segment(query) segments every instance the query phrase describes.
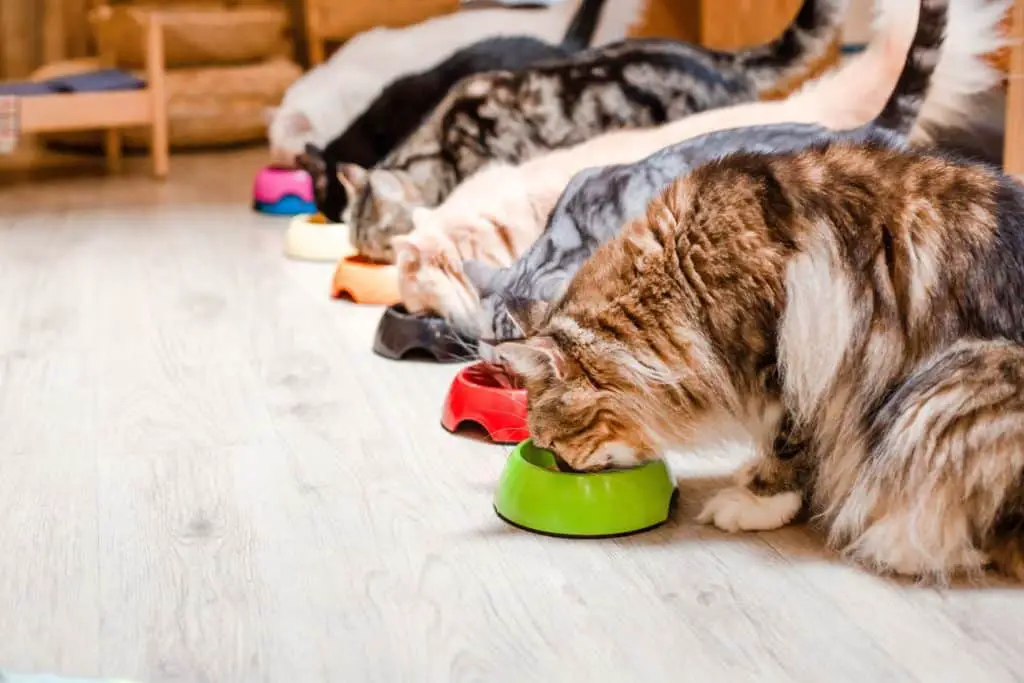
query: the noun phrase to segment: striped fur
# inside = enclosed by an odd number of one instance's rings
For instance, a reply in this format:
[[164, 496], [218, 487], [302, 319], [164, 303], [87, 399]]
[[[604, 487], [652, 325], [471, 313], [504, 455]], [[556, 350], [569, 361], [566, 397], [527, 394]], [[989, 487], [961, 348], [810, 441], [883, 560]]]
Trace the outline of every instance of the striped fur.
[[[460, 184], [439, 207], [415, 209], [411, 235], [393, 238], [400, 275], [400, 290], [405, 307], [413, 313], [436, 313], [446, 318], [467, 335], [479, 335], [481, 326], [489, 338], [487, 325], [480, 326], [481, 295], [470, 276], [479, 283], [486, 272], [511, 265], [540, 236], [560, 196], [575, 174], [588, 167], [635, 161], [665, 146], [709, 131], [770, 121], [808, 121], [822, 127], [796, 125], [734, 130], [728, 135], [698, 138], [678, 154], [663, 156], [639, 176], [661, 173], [660, 184], [632, 187], [630, 199], [639, 206], [691, 163], [750, 146], [761, 150], [767, 145], [802, 146], [828, 128], [865, 124], [880, 114], [903, 132], [909, 131], [915, 113], [907, 106], [899, 116], [891, 112], [899, 101], [921, 102], [941, 39], [946, 4], [926, 7], [919, 23], [917, 1], [899, 0], [900, 4], [888, 9], [885, 27], [874, 36], [870, 50], [827, 78], [827, 88], [811, 88], [786, 100], [767, 103], [746, 103], [698, 115], [646, 131], [621, 131], [603, 135], [576, 146], [537, 157], [518, 166], [492, 164]], [[605, 191], [589, 197], [597, 211], [613, 203]], [[866, 82], [862, 75], [868, 68], [877, 69], [881, 57], [884, 76]], [[901, 80], [901, 90], [894, 90], [900, 65], [917, 76]], [[494, 305], [496, 296], [488, 296], [482, 302], [485, 309]], [[545, 236], [557, 240], [561, 231], [547, 230]], [[596, 224], [593, 234], [601, 236], [604, 225]], [[463, 269], [462, 260], [472, 260], [469, 271]], [[485, 292], [502, 288], [483, 283]], [[583, 257], [583, 248], [570, 256]], [[845, 105], [836, 106], [837, 93]], [[621, 173], [631, 173], [630, 167], [621, 167]], [[541, 286], [543, 278], [530, 281]], [[889, 47], [895, 43], [903, 52]], [[547, 247], [553, 240], [542, 239]]]
[[[459, 50], [429, 70], [404, 76], [387, 85], [378, 96], [344, 131], [322, 149], [308, 143], [305, 151], [295, 157], [295, 162], [310, 174], [314, 181], [316, 206], [319, 212], [332, 222], [340, 222], [347, 206], [347, 192], [336, 169], [342, 162], [368, 168], [377, 163], [418, 127], [457, 82], [468, 75], [502, 69], [513, 69], [573, 54], [563, 45], [553, 45], [531, 37], [497, 37], [478, 42]], [[581, 11], [589, 4], [584, 1]]]
[[[551, 300], [598, 245], [614, 236], [627, 221], [641, 215], [649, 200], [694, 165], [738, 151], [793, 151], [835, 135], [814, 124], [779, 124], [731, 130], [695, 138], [666, 149], [638, 163], [584, 171], [575, 177], [556, 205], [543, 234], [510, 269], [497, 270], [484, 264], [464, 264], [471, 281], [481, 294], [480, 317], [464, 331], [494, 340], [509, 340], [522, 334], [509, 314], [509, 307], [528, 299]], [[1007, 2], [988, 2], [979, 8], [977, 0], [950, 0], [947, 13], [958, 20], [945, 34], [947, 2], [923, 2], [913, 43], [895, 88], [873, 124], [928, 145], [946, 126], [971, 126], [968, 122], [947, 112], [969, 112], [971, 103], [983, 98], [999, 76], [982, 58], [996, 46], [1000, 20], [1007, 8]], [[882, 25], [871, 45], [885, 45], [904, 19], [898, 18]], [[989, 23], [980, 24], [977, 18], [965, 24], [962, 17], [971, 7]], [[841, 138], [856, 139], [870, 132], [863, 129], [837, 135]], [[851, 99], [860, 95], [851, 89]], [[970, 79], [957, 74], [972, 74]]]
[[[607, 0], [581, 0], [559, 45], [528, 36], [495, 36], [474, 43], [455, 52], [428, 70], [405, 75], [388, 84], [360, 115], [322, 150], [309, 143], [294, 161], [313, 176], [317, 210], [331, 222], [340, 222], [347, 207], [348, 194], [337, 170], [340, 164], [347, 163], [363, 169], [374, 166], [415, 130], [461, 79], [477, 73], [521, 69], [533, 64], [567, 57], [589, 47]], [[359, 176], [354, 168], [347, 174], [350, 186]]]
[[491, 162], [520, 163], [542, 153], [574, 145], [606, 131], [652, 126], [730, 104], [756, 100], [765, 87], [817, 62], [837, 35], [846, 0], [805, 0], [797, 19], [780, 38], [769, 45], [735, 53], [721, 53], [678, 41], [649, 39], [628, 40], [516, 71], [500, 71], [471, 76], [460, 81], [421, 126], [369, 173], [346, 166], [340, 169], [350, 202], [344, 218], [350, 226], [354, 245], [364, 256], [379, 260], [394, 261], [390, 238], [411, 231], [410, 211], [417, 206], [436, 206], [462, 181]]
[[631, 465], [698, 437], [707, 421], [726, 415], [749, 427], [758, 455], [739, 475], [735, 485], [711, 499], [700, 518], [729, 531], [777, 528], [806, 507], [848, 557], [876, 570], [943, 580], [953, 574], [979, 572], [990, 562], [1024, 579], [1024, 187], [984, 165], [912, 151], [880, 134], [864, 142], [830, 141], [785, 154], [738, 153], [696, 168], [650, 203], [645, 215], [597, 250], [572, 279], [563, 297], [543, 312], [534, 308], [524, 323], [535, 332], [527, 341], [501, 344], [497, 352], [523, 376], [528, 394], [531, 435], [576, 470]]

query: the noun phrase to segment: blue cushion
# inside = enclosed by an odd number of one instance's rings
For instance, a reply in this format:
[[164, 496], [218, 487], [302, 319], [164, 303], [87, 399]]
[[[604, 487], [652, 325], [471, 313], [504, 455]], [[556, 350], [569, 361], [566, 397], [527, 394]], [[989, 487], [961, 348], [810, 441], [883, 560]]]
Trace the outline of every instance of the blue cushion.
[[45, 82], [17, 82], [13, 83], [0, 83], [0, 96], [17, 96], [21, 97], [26, 96], [54, 94], [60, 91], [53, 84]]
[[95, 92], [142, 89], [146, 86], [145, 81], [136, 77], [129, 73], [116, 69], [102, 70], [51, 79], [50, 83], [54, 84], [58, 89], [64, 92]]
[[65, 93], [99, 92], [142, 89], [146, 87], [145, 81], [119, 69], [108, 69], [56, 78], [41, 82], [28, 82], [0, 83], [0, 95], [31, 96]]

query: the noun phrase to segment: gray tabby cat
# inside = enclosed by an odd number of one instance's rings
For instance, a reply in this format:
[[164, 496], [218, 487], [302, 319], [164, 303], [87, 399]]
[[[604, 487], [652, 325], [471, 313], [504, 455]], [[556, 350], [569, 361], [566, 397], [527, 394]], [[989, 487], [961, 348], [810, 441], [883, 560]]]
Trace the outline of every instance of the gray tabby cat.
[[839, 133], [814, 124], [774, 124], [714, 132], [668, 147], [636, 163], [589, 169], [576, 175], [560, 198], [541, 237], [509, 268], [498, 270], [478, 262], [466, 261], [463, 268], [482, 299], [477, 329], [461, 329], [462, 334], [489, 341], [504, 341], [523, 337], [523, 332], [514, 318], [534, 302], [552, 302], [587, 258], [632, 219], [642, 215], [650, 201], [675, 180], [698, 165], [739, 152], [793, 152], [830, 140], [866, 141], [882, 136], [901, 138], [913, 128], [928, 90], [944, 39], [949, 0], [922, 0], [918, 26], [898, 83], [879, 116], [870, 125]]
[[469, 76], [458, 83], [422, 126], [370, 171], [345, 163], [338, 170], [349, 201], [343, 219], [349, 224], [353, 243], [362, 255], [380, 261], [394, 261], [390, 238], [412, 231], [411, 211], [418, 206], [436, 206], [463, 180], [493, 160], [516, 164], [546, 152], [576, 144], [608, 131], [657, 125], [702, 111], [759, 99], [765, 92], [801, 74], [823, 56], [838, 33], [846, 0], [805, 0], [795, 20], [778, 39], [761, 47], [725, 54], [675, 40], [630, 40], [582, 52], [563, 60], [550, 61], [517, 71], [498, 71]]
[[588, 169], [576, 175], [556, 205], [543, 234], [511, 267], [499, 270], [477, 261], [464, 261], [464, 271], [481, 296], [481, 310], [478, 330], [461, 329], [461, 333], [489, 341], [504, 341], [521, 338], [524, 334], [514, 319], [518, 310], [534, 301], [548, 302], [556, 299], [578, 269], [600, 245], [614, 237], [630, 220], [642, 216], [649, 202], [675, 180], [697, 165], [738, 152], [766, 153], [796, 151], [827, 140], [846, 139], [861, 141], [871, 139], [875, 126], [869, 125], [852, 131], [836, 132], [815, 124], [769, 124], [710, 133], [667, 148], [638, 163]]

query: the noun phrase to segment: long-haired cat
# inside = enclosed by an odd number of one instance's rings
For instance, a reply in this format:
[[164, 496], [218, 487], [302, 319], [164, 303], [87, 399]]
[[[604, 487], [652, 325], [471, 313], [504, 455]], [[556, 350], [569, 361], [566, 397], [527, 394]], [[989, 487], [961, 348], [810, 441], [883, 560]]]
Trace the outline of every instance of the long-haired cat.
[[412, 208], [437, 205], [463, 180], [491, 162], [519, 163], [545, 152], [573, 145], [608, 131], [656, 125], [734, 103], [754, 100], [776, 85], [808, 70], [822, 58], [838, 34], [845, 0], [805, 0], [795, 20], [778, 39], [767, 45], [727, 54], [672, 40], [630, 40], [583, 52], [565, 60], [551, 62], [516, 71], [500, 71], [463, 78], [417, 130], [370, 172], [351, 164], [341, 165], [339, 179], [345, 186], [350, 205], [343, 218], [349, 224], [354, 245], [365, 257], [392, 262], [391, 236], [410, 232]]
[[[830, 135], [819, 127], [802, 124], [782, 124], [739, 129], [702, 136], [661, 151], [636, 164], [590, 169], [576, 176], [558, 201], [540, 238], [509, 268], [498, 270], [483, 262], [462, 264], [471, 286], [479, 295], [481, 312], [477, 324], [461, 329], [464, 334], [495, 340], [508, 340], [522, 335], [508, 313], [508, 303], [534, 299], [548, 301], [555, 298], [576, 270], [599, 245], [616, 234], [630, 220], [643, 214], [649, 200], [695, 165], [736, 151], [794, 151]], [[984, 142], [987, 119], [972, 116], [980, 109], [983, 113], [1002, 75], [982, 58], [1006, 42], [999, 28], [1009, 3], [952, 0], [949, 9], [949, 27], [924, 99], [922, 89], [936, 59], [927, 43], [933, 41], [945, 20], [942, 7], [931, 2], [923, 7], [912, 56], [927, 68], [907, 70], [886, 107], [871, 125], [910, 135], [911, 139], [923, 143], [938, 142], [944, 150], [950, 143], [950, 131], [976, 131]], [[970, 151], [986, 157], [985, 144]], [[850, 139], [857, 139], [864, 131], [854, 130]]]
[[[549, 7], [497, 8], [475, 9], [447, 14], [404, 28], [379, 27], [360, 34], [349, 40], [325, 62], [305, 74], [288, 89], [280, 105], [268, 112], [268, 134], [272, 159], [277, 163], [290, 164], [311, 144], [321, 148], [342, 133], [380, 94], [384, 86], [408, 74], [432, 68], [460, 49], [490, 38], [509, 36], [531, 37], [549, 43], [557, 43], [567, 31], [582, 0], [560, 0]], [[592, 42], [601, 45], [623, 39], [628, 28], [636, 22], [645, 6], [643, 0], [614, 0], [604, 10]]]
[[[957, 73], [985, 66], [980, 56], [989, 50], [1004, 7], [977, 13], [969, 26], [959, 23], [945, 39], [950, 48], [935, 54], [943, 41], [947, 3], [927, 3], [917, 18], [918, 4], [902, 1], [881, 3], [880, 26], [867, 52], [813, 86], [783, 102], [744, 105], [697, 115], [653, 130], [620, 132], [598, 137], [581, 145], [537, 158], [517, 167], [491, 165], [462, 184], [436, 209], [418, 209], [414, 214], [415, 230], [406, 238], [392, 240], [398, 256], [401, 293], [408, 309], [415, 312], [440, 314], [451, 320], [464, 334], [502, 339], [510, 325], [503, 315], [503, 299], [543, 294], [553, 279], [549, 273], [535, 278], [537, 267], [564, 273], [563, 282], [594, 247], [612, 235], [624, 222], [623, 210], [640, 208], [658, 191], [692, 165], [732, 151], [776, 145], [794, 150], [814, 141], [829, 129], [868, 122], [902, 133], [909, 132], [922, 106], [930, 107], [926, 94], [932, 89], [954, 104], [972, 99], [975, 87], [991, 85], [995, 79], [992, 69], [984, 72], [988, 79], [972, 78], [969, 90], [951, 88], [943, 81], [932, 85], [932, 70], [948, 76], [950, 60], [959, 61]], [[659, 153], [635, 165], [588, 172], [592, 177], [582, 197], [579, 185], [563, 195], [545, 230], [545, 221], [572, 175], [587, 166], [637, 159], [671, 142], [688, 138], [693, 131], [772, 121], [813, 121], [816, 125], [784, 124], [738, 128], [709, 137], [705, 135]], [[599, 214], [603, 222], [590, 215], [565, 225], [566, 198], [581, 195], [572, 208]], [[544, 230], [543, 238], [509, 271], [494, 273], [524, 253], [510, 247], [528, 245]], [[507, 248], [485, 253], [483, 259], [472, 256], [478, 243]], [[957, 1], [953, 16], [978, 8], [976, 3]], [[866, 79], [863, 74], [873, 71], [889, 75]], [[458, 258], [475, 260], [464, 270]]]
[[520, 312], [530, 338], [495, 347], [526, 383], [531, 436], [575, 471], [634, 465], [700, 436], [708, 421], [726, 415], [748, 427], [757, 457], [740, 472], [736, 485], [710, 499], [699, 518], [728, 531], [773, 529], [788, 523], [804, 506], [826, 530], [830, 541], [850, 557], [878, 571], [939, 578], [981, 570], [989, 561], [1024, 579], [1024, 186], [985, 165], [905, 149], [886, 135], [863, 143], [829, 142], [787, 154], [738, 153], [701, 166], [671, 185], [645, 212], [582, 265], [561, 298], [548, 307], [536, 303]]
[[477, 42], [456, 52], [431, 69], [401, 77], [388, 85], [363, 113], [359, 115], [345, 131], [322, 150], [311, 144], [294, 161], [313, 176], [318, 211], [331, 221], [338, 222], [347, 205], [347, 193], [336, 173], [326, 173], [327, 169], [335, 169], [344, 162], [360, 167], [370, 167], [378, 163], [398, 144], [413, 132], [461, 79], [476, 73], [524, 68], [532, 64], [566, 57], [587, 47], [591, 41], [606, 0], [583, 0], [560, 43], [555, 45], [530, 37], [497, 37]]

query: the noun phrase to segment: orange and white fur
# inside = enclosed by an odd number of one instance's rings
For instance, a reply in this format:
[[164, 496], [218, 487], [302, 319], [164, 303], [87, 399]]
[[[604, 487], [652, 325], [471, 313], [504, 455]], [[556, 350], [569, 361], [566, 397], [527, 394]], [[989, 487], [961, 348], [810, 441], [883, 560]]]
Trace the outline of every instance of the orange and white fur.
[[[878, 115], [896, 86], [915, 33], [919, 12], [918, 0], [879, 0], [874, 34], [867, 50], [783, 100], [745, 104], [697, 114], [656, 128], [614, 132], [515, 166], [493, 164], [464, 181], [440, 206], [415, 212], [413, 232], [393, 239], [403, 302], [410, 312], [439, 314], [452, 321], [471, 320], [479, 310], [479, 296], [462, 271], [461, 260], [473, 259], [497, 266], [510, 266], [541, 233], [550, 212], [573, 176], [585, 168], [637, 161], [665, 147], [709, 132], [770, 123], [809, 123], [844, 131], [869, 123]], [[969, 127], [977, 115], [976, 102], [998, 83], [999, 75], [981, 58], [1003, 45], [999, 29], [1007, 3], [984, 0], [953, 0], [950, 5], [947, 37], [911, 140], [928, 143], [928, 125], [940, 129], [950, 126]]]

